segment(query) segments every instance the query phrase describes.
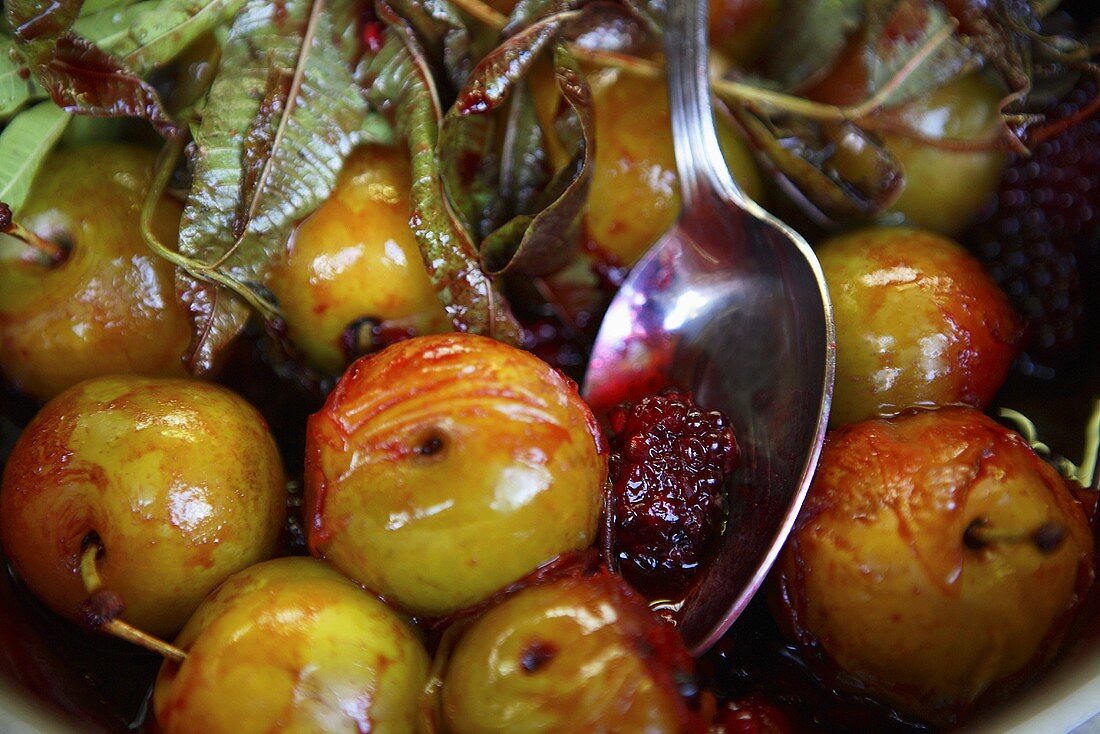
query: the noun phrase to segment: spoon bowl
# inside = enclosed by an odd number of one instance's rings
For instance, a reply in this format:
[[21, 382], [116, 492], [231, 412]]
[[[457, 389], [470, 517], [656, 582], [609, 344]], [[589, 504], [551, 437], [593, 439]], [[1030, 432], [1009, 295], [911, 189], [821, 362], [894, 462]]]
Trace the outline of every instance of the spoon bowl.
[[833, 384], [835, 341], [831, 304], [816, 256], [802, 238], [742, 194], [725, 167], [713, 121], [705, 56], [707, 3], [703, 1], [670, 3], [666, 36], [672, 121], [683, 208], [677, 224], [636, 264], [610, 306], [599, 331], [584, 382], [584, 394], [597, 411], [670, 385], [690, 389], [703, 407], [722, 411], [730, 418], [743, 458], [731, 488], [729, 519], [718, 550], [683, 600], [671, 605], [687, 643], [697, 653], [704, 651], [728, 629], [760, 586], [793, 524], [807, 490], [824, 440]]

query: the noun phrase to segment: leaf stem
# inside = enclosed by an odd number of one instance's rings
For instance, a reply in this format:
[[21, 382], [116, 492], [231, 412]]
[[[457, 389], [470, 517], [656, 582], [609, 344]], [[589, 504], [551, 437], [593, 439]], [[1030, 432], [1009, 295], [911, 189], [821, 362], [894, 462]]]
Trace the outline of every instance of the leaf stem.
[[[953, 20], [924, 43], [895, 75], [869, 98], [853, 106], [839, 106], [810, 100], [797, 96], [717, 76], [712, 76], [711, 85], [715, 95], [727, 103], [738, 104], [754, 104], [766, 111], [786, 113], [821, 122], [853, 122], [872, 128], [878, 127], [871, 117], [882, 108], [910, 74], [956, 32], [957, 22]], [[665, 68], [658, 62], [637, 56], [597, 50], [567, 42], [570, 51], [576, 58], [595, 66], [614, 69], [645, 79], [657, 80], [665, 78]], [[888, 132], [916, 140], [920, 143], [951, 150], [988, 149], [994, 145], [990, 142], [950, 138], [929, 138], [909, 128], [895, 125]], [[508, 18], [480, 0], [451, 0], [454, 4], [479, 21], [498, 30], [505, 28]], [[996, 144], [997, 149], [1003, 148], [1004, 144]]]
[[[174, 662], [181, 663], [187, 659], [187, 653], [181, 649], [149, 634], [116, 617], [100, 620], [97, 629], [156, 653]], [[104, 548], [98, 543], [90, 543], [81, 556], [80, 570], [83, 583], [90, 598], [104, 591], [104, 585], [98, 571], [98, 557]]]
[[189, 258], [163, 244], [152, 229], [152, 221], [158, 201], [163, 194], [187, 143], [186, 135], [169, 138], [163, 149], [154, 178], [143, 203], [140, 220], [140, 232], [147, 245], [158, 255], [198, 280], [226, 287], [241, 297], [267, 320], [271, 321], [279, 317], [278, 310], [271, 304], [258, 297], [254, 291], [234, 278], [220, 271], [210, 269], [210, 265]]
[[286, 133], [287, 127], [295, 109], [304, 79], [306, 64], [317, 30], [317, 25], [327, 0], [314, 0], [295, 64], [292, 78], [271, 146], [270, 152], [264, 163], [249, 203], [241, 233], [230, 247], [214, 262], [204, 266], [205, 270], [215, 270], [220, 267], [239, 249], [247, 235], [251, 223], [255, 217], [273, 168], [273, 161]]

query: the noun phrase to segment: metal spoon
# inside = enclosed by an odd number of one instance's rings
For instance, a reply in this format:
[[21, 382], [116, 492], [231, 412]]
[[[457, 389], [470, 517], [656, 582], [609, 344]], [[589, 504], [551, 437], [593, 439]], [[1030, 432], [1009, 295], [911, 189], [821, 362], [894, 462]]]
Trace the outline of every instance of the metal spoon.
[[742, 451], [742, 466], [735, 477], [729, 521], [719, 549], [683, 602], [672, 604], [683, 635], [696, 654], [705, 650], [731, 626], [763, 581], [791, 527], [807, 491], [822, 446], [832, 394], [835, 342], [832, 309], [819, 264], [805, 240], [743, 195], [725, 165], [714, 125], [707, 68], [707, 0], [670, 1], [666, 39], [672, 123], [683, 208], [679, 222], [636, 264], [611, 305], [599, 332], [584, 383], [584, 393], [598, 410], [666, 384], [691, 389], [701, 405], [727, 413]]

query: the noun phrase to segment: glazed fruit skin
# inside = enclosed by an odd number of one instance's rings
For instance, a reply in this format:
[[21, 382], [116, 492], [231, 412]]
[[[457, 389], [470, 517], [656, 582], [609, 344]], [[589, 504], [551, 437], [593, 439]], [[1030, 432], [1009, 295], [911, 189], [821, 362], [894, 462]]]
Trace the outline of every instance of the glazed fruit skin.
[[[955, 79], [924, 96], [883, 113], [882, 145], [900, 163], [905, 179], [900, 195], [887, 211], [901, 216], [907, 224], [933, 230], [951, 236], [959, 234], [994, 196], [1006, 161], [1006, 153], [987, 142], [996, 139], [1002, 126], [1000, 103], [1005, 94], [996, 84], [978, 72]], [[867, 52], [861, 45], [855, 44], [843, 53], [833, 72], [806, 94], [812, 99], [838, 105], [856, 105], [869, 97], [865, 59]], [[913, 131], [923, 138], [980, 141], [986, 141], [974, 150], [958, 150], [934, 145], [910, 134], [903, 134], [905, 130]]]
[[411, 613], [434, 616], [446, 614], [478, 602], [558, 554], [587, 547], [593, 540], [606, 470], [606, 451], [593, 417], [572, 382], [530, 354], [481, 336], [451, 334], [415, 337], [355, 362], [346, 372], [321, 411], [311, 417], [307, 429], [305, 503], [310, 549], [356, 580]]
[[[773, 610], [790, 639], [809, 650], [820, 650], [832, 666], [844, 671], [841, 678], [908, 714], [938, 725], [954, 722], [988, 688], [1050, 660], [1079, 600], [1093, 579], [1093, 541], [1086, 516], [1058, 474], [1035, 454], [1021, 437], [970, 408], [948, 408], [852, 425], [829, 434], [814, 482], [793, 533], [776, 566]], [[1053, 548], [1039, 549], [1037, 542], [967, 544], [967, 528], [984, 521], [991, 528], [1025, 534], [1051, 522], [1065, 531]]]
[[410, 226], [410, 172], [407, 156], [397, 149], [375, 145], [358, 148], [347, 161], [332, 195], [294, 231], [284, 258], [271, 272], [266, 282], [278, 300], [292, 341], [316, 368], [337, 376], [358, 353], [354, 341], [354, 325], [367, 319], [372, 323], [422, 334], [451, 331], [451, 323], [437, 297], [421, 259], [419, 246]]
[[[596, 126], [596, 152], [587, 212], [584, 219], [590, 242], [628, 267], [673, 225], [680, 213], [681, 204], [671, 132], [667, 90], [664, 82], [638, 78], [610, 69], [586, 74], [591, 87]], [[733, 176], [750, 198], [760, 202], [764, 192], [763, 179], [747, 146], [722, 114], [717, 116], [720, 141]]]
[[[906, 177], [904, 188], [890, 209], [903, 214], [907, 223], [952, 235], [957, 234], [967, 226], [996, 192], [1007, 157], [1001, 150], [959, 151], [936, 148], [903, 135], [885, 134], [884, 146], [900, 163]], [[1000, 104], [1004, 94], [998, 87], [979, 74], [972, 74], [953, 81], [922, 98], [906, 105], [895, 113], [894, 119], [930, 138], [987, 140], [994, 139], [1001, 125]]]
[[461, 634], [442, 672], [439, 705], [444, 730], [452, 734], [484, 734], [507, 731], [514, 734], [672, 732], [703, 731], [675, 687], [677, 678], [690, 680], [692, 662], [675, 630], [657, 621], [644, 602], [619, 578], [605, 572], [592, 577], [570, 577], [522, 590], [485, 613]]
[[872, 227], [830, 239], [817, 249], [834, 308], [837, 336], [837, 371], [830, 425], [834, 426], [898, 412], [909, 407], [963, 404], [984, 408], [1001, 386], [1016, 355], [1021, 326], [1003, 294], [971, 255], [954, 242], [933, 233], [916, 229]]
[[79, 569], [84, 543], [97, 541], [104, 547], [97, 564], [105, 588], [118, 594], [126, 605], [121, 618], [153, 635], [174, 635], [209, 591], [232, 573], [275, 555], [286, 512], [284, 480], [279, 454], [259, 412], [225, 388], [196, 381], [131, 377], [110, 377], [82, 382], [49, 402], [23, 432], [6, 465], [0, 495], [0, 540], [19, 577], [52, 609], [77, 621], [83, 621], [82, 605], [88, 597]]
[[429, 656], [411, 626], [387, 606], [320, 561], [306, 558], [283, 558], [256, 565], [229, 578], [202, 604], [174, 642], [189, 653], [184, 663], [164, 662], [152, 696], [154, 713], [161, 734], [264, 732], [369, 732], [403, 734], [413, 731], [419, 696], [428, 672]]
[[[120, 144], [106, 144], [56, 151], [46, 159], [18, 219], [26, 228], [49, 240], [70, 240], [72, 248], [61, 264], [47, 265], [12, 254], [13, 247], [0, 244], [0, 369], [15, 386], [43, 401], [84, 379], [109, 374], [139, 374], [151, 376], [185, 376], [183, 357], [192, 337], [189, 319], [175, 297], [173, 266], [153, 253], [143, 241], [139, 227], [140, 208], [153, 174], [156, 151]], [[158, 204], [151, 225], [163, 243], [176, 243], [182, 207], [165, 196]]]

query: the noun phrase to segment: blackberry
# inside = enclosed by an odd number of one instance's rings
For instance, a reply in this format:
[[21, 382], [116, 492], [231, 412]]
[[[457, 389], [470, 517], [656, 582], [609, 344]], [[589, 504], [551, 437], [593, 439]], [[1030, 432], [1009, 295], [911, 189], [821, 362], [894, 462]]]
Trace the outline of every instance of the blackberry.
[[739, 463], [739, 450], [727, 418], [721, 412], [700, 410], [689, 394], [671, 388], [632, 405], [628, 403], [613, 409], [607, 416], [611, 431], [610, 479], [612, 484], [610, 503], [610, 545], [622, 574], [638, 589], [652, 598], [674, 598], [685, 591], [721, 529], [726, 510], [725, 483]]
[[1090, 319], [1095, 319], [1096, 304], [1087, 302], [1091, 295], [1081, 286], [1095, 278], [1100, 252], [1100, 115], [1081, 116], [1100, 91], [1094, 78], [1084, 80], [1050, 112], [1045, 129], [1054, 133], [1036, 143], [1031, 157], [1016, 156], [1010, 160], [1001, 180], [996, 206], [970, 232], [968, 243], [1029, 325], [1025, 343], [1025, 356], [1019, 363], [1025, 374], [1052, 377], [1058, 368], [1080, 357]]

